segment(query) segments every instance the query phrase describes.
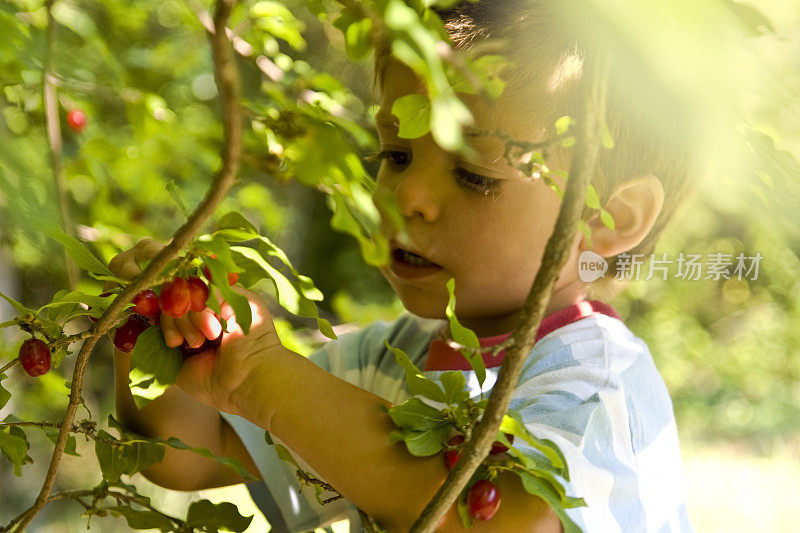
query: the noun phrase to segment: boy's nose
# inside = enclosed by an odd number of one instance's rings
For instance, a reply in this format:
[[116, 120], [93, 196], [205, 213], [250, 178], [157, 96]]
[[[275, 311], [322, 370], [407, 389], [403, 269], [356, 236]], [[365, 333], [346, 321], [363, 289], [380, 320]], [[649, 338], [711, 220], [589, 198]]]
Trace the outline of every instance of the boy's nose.
[[439, 217], [441, 205], [440, 192], [435, 185], [432, 169], [422, 169], [418, 167], [408, 169], [400, 176], [394, 192], [401, 214], [408, 219], [418, 216], [426, 222], [433, 222]]

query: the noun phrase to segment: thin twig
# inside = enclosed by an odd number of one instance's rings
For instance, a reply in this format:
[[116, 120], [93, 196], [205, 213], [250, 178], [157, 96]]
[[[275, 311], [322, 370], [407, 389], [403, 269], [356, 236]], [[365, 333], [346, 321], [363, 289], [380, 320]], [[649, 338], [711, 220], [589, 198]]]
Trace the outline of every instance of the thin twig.
[[[56, 186], [62, 223], [65, 233], [70, 236], [74, 236], [74, 229], [69, 208], [68, 195], [63, 173], [62, 150], [62, 139], [60, 127], [58, 103], [55, 85], [53, 81], [55, 77], [54, 71], [55, 53], [54, 49], [56, 26], [52, 13], [52, 8], [55, 0], [47, 0], [45, 5], [47, 17], [44, 82], [44, 99], [47, 135], [50, 151], [53, 176]], [[67, 252], [65, 247], [66, 273], [70, 290], [76, 290], [78, 282], [78, 271], [77, 266]]]
[[411, 528], [411, 533], [431, 533], [453, 504], [474, 472], [488, 454], [503, 418], [526, 357], [534, 343], [536, 333], [549, 301], [553, 285], [567, 258], [585, 202], [586, 192], [595, 168], [599, 152], [601, 126], [604, 119], [610, 52], [597, 51], [585, 60], [586, 70], [580, 86], [581, 106], [578, 116], [577, 147], [571, 165], [571, 172], [554, 230], [545, 248], [541, 266], [520, 314], [519, 324], [512, 335], [513, 341], [507, 352], [483, 416], [462, 448], [462, 456], [444, 483]]
[[[140, 291], [150, 286], [159, 274], [192, 240], [197, 232], [211, 215], [236, 181], [242, 147], [242, 116], [240, 106], [240, 89], [238, 73], [224, 29], [234, 4], [234, 0], [217, 0], [214, 21], [216, 31], [210, 36], [215, 76], [221, 100], [224, 137], [225, 143], [222, 152], [222, 165], [205, 197], [182, 227], [176, 232], [171, 241], [120, 294], [91, 329], [99, 335], [105, 334], [113, 325], [126, 304]], [[99, 337], [89, 337], [84, 343], [77, 357], [71, 386], [70, 401], [65, 411], [48, 471], [40, 492], [34, 504], [23, 513], [23, 517], [15, 527], [21, 532], [28, 525], [47, 502], [54, 483], [66, 442], [78, 405], [88, 359]]]
[[20, 362], [18, 357], [14, 359], [7, 364], [0, 368], [0, 373], [3, 373], [10, 368], [11, 368]]

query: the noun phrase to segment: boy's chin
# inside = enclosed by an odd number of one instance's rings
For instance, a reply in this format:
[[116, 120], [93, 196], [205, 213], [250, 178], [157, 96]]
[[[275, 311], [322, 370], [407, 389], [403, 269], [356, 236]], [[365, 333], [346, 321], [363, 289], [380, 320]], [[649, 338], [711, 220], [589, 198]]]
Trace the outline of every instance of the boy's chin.
[[422, 318], [431, 319], [446, 319], [446, 307], [447, 301], [439, 302], [431, 301], [427, 299], [410, 296], [406, 296], [398, 294], [402, 304], [407, 311]]

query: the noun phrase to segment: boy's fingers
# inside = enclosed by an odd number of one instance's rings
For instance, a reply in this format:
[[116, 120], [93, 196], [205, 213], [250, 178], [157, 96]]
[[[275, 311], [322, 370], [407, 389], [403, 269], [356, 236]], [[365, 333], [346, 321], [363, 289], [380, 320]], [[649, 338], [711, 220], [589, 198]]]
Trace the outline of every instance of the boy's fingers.
[[230, 320], [234, 313], [232, 306], [228, 303], [223, 301], [221, 304], [221, 309], [220, 316], [227, 321]]
[[130, 280], [136, 277], [141, 273], [141, 269], [138, 264], [134, 261], [130, 260], [123, 263], [119, 266], [119, 270], [118, 277], [123, 279]]
[[178, 329], [175, 323], [175, 319], [167, 315], [162, 313], [160, 319], [160, 325], [165, 342], [168, 347], [179, 347], [185, 339]]
[[[108, 267], [117, 277], [127, 280], [131, 280], [140, 274], [142, 270], [140, 264], [142, 262], [151, 259], [161, 251], [166, 245], [152, 239], [146, 238], [141, 240], [130, 249], [119, 254], [110, 260]], [[108, 290], [113, 288], [117, 285], [111, 281], [104, 284], [104, 290]]]
[[132, 250], [135, 262], [140, 264], [141, 262], [148, 261], [160, 253], [167, 245], [152, 239], [146, 238], [139, 241]]
[[189, 312], [188, 314], [191, 321], [198, 330], [208, 339], [213, 340], [217, 339], [222, 332], [222, 327], [220, 322], [214, 314], [208, 307], [201, 312]]
[[205, 340], [205, 336], [192, 322], [188, 314], [174, 320], [174, 323], [178, 330], [191, 348], [196, 348], [202, 345]]

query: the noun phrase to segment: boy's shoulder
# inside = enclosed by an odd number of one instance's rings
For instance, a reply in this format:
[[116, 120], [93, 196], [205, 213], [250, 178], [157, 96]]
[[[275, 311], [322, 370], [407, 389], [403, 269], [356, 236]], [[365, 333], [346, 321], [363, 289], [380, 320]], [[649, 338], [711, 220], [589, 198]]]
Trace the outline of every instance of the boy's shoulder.
[[592, 314], [553, 330], [542, 337], [534, 346], [529, 357], [529, 364], [555, 364], [562, 366], [571, 363], [582, 366], [606, 369], [611, 372], [619, 374], [640, 360], [651, 360], [650, 352], [645, 342], [634, 334], [620, 317], [601, 313]]

